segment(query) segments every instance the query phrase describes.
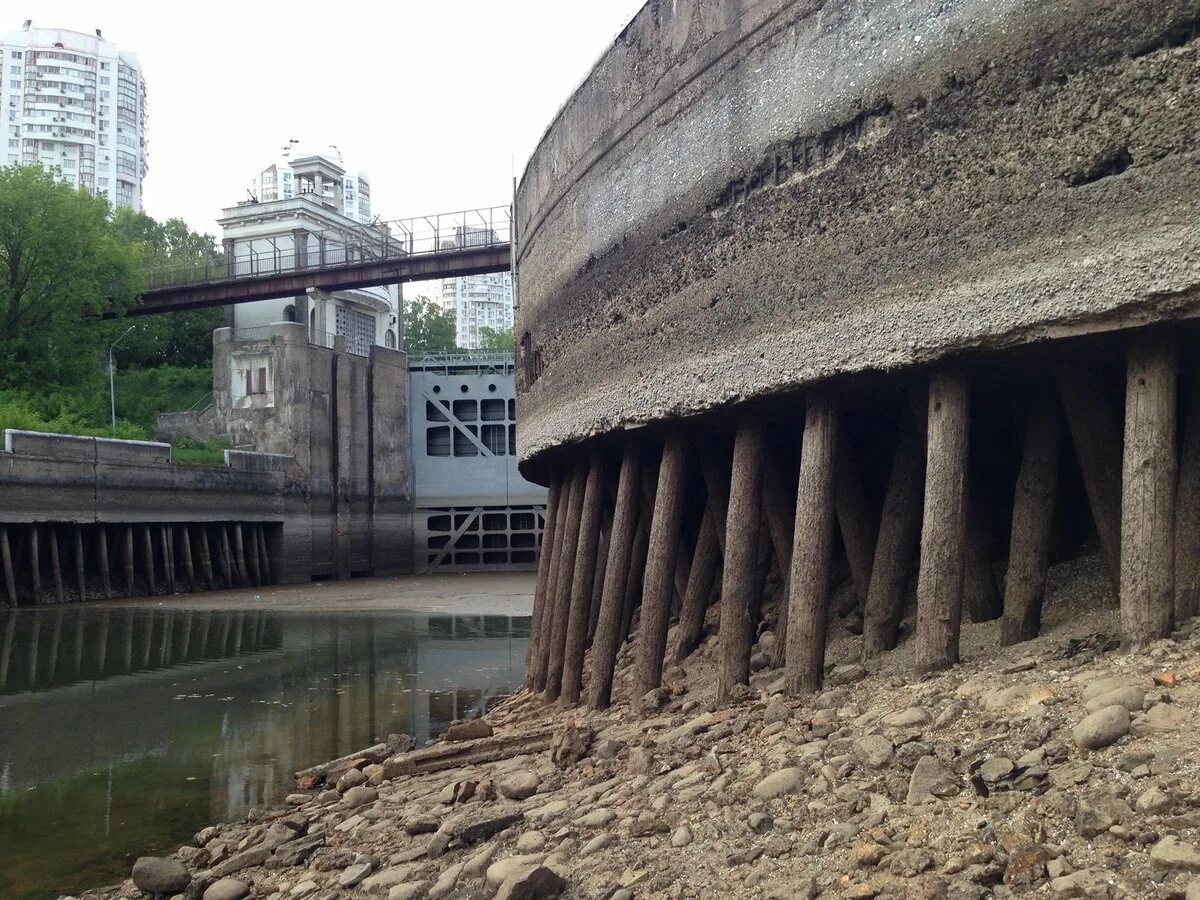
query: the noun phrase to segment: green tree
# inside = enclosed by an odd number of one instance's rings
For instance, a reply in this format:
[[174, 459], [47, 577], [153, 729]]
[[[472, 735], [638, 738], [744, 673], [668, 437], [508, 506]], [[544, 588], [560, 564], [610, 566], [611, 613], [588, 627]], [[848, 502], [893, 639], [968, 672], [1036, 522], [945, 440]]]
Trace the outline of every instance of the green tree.
[[479, 329], [479, 345], [480, 349], [515, 352], [515, 341], [512, 329], [494, 329], [484, 326]]
[[134, 301], [142, 283], [137, 251], [114, 229], [107, 200], [57, 181], [37, 165], [0, 167], [0, 387], [19, 387], [34, 384], [73, 384], [96, 370], [96, 361], [113, 329], [111, 323], [85, 318], [87, 313], [107, 309], [124, 310]]
[[[221, 307], [145, 317], [137, 322], [138, 327], [127, 337], [118, 353], [118, 362], [122, 367], [151, 368], [166, 365], [189, 367], [210, 365], [212, 353], [212, 332], [224, 324], [224, 312]], [[143, 268], [189, 268], [207, 266], [224, 266], [223, 257], [213, 236], [192, 231], [182, 219], [172, 218], [160, 223], [144, 212], [121, 208], [113, 216], [113, 225], [119, 235], [138, 248], [140, 262]]]
[[444, 310], [423, 295], [404, 303], [404, 338], [405, 350], [410, 353], [453, 351], [456, 346], [456, 317], [454, 311]]

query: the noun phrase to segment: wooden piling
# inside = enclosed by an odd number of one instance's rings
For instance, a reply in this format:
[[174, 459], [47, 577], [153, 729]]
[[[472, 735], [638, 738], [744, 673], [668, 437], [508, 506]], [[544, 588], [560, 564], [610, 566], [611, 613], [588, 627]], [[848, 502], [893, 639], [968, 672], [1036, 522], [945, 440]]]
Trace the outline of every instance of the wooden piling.
[[194, 562], [192, 553], [191, 538], [189, 526], [181, 525], [181, 545], [185, 576], [188, 580], [189, 590], [193, 591], [197, 590]]
[[56, 526], [52, 525], [47, 529], [50, 549], [50, 560], [56, 599], [60, 604], [65, 602], [65, 596]]
[[236, 586], [236, 574], [229, 536], [229, 530], [227, 525], [219, 525], [220, 543], [220, 557], [222, 574], [226, 588], [231, 589]]
[[130, 597], [134, 596], [134, 542], [132, 526], [126, 525], [124, 529], [124, 536], [122, 548], [123, 552], [123, 567], [126, 586], [126, 595]]
[[80, 601], [84, 602], [88, 599], [87, 594], [85, 568], [85, 556], [82, 529], [81, 525], [73, 525], [74, 554], [73, 555], [78, 592]]
[[1058, 490], [1059, 467], [1064, 424], [1053, 393], [1036, 388], [1027, 423], [1020, 467], [1016, 483], [1001, 628], [1001, 643], [1007, 645], [1034, 638], [1039, 634], [1052, 527]]
[[589, 705], [593, 709], [605, 709], [610, 704], [615, 662], [622, 635], [623, 615], [629, 580], [635, 576], [633, 562], [637, 528], [639, 487], [641, 478], [641, 459], [636, 444], [627, 440], [623, 453], [609, 542], [609, 554], [601, 596], [601, 606], [591, 655]]
[[562, 672], [570, 613], [571, 595], [587, 475], [586, 465], [577, 464], [574, 469], [561, 550], [553, 604], [553, 615], [550, 637], [547, 672], [544, 693], [547, 700], [556, 701], [561, 691]]
[[265, 532], [265, 526], [259, 524], [255, 529], [259, 546], [260, 556], [260, 561], [264, 584], [273, 584], [271, 561]]
[[261, 586], [263, 583], [260, 566], [259, 559], [258, 543], [256, 537], [256, 525], [252, 523], [247, 525], [248, 533], [247, 550], [246, 554], [250, 577], [254, 586]]
[[586, 647], [590, 648], [593, 644], [595, 632], [598, 624], [604, 582], [609, 555], [612, 520], [612, 512], [609, 506], [609, 499], [606, 495], [602, 500], [601, 519], [597, 555], [591, 592], [588, 628], [586, 640]]
[[837, 520], [850, 569], [853, 590], [859, 606], [864, 606], [869, 585], [873, 558], [877, 541], [877, 518], [868, 501], [863, 479], [862, 468], [853, 445], [843, 434], [838, 435], [834, 502]]
[[605, 491], [603, 459], [598, 451], [590, 452], [581, 513], [575, 564], [571, 588], [571, 597], [559, 701], [564, 707], [574, 705], [579, 699], [593, 584], [597, 560], [602, 503]]
[[149, 594], [153, 595], [157, 593], [157, 588], [155, 574], [155, 557], [150, 526], [146, 524], [143, 528], [143, 545], [145, 570]]
[[207, 586], [210, 591], [216, 587], [207, 527], [201, 524], [197, 529], [200, 543], [200, 565]]
[[97, 528], [96, 555], [101, 578], [102, 591], [106, 600], [112, 600], [112, 593], [110, 572], [111, 566], [106, 525], [98, 523]]
[[915, 666], [920, 673], [948, 668], [958, 660], [962, 607], [962, 589], [966, 555], [966, 484], [969, 420], [969, 387], [966, 377], [956, 370], [946, 369], [932, 373], [929, 381], [926, 468], [920, 566], [919, 572]]
[[768, 453], [768, 458], [764, 466], [763, 491], [763, 508], [776, 560], [782, 575], [781, 595], [775, 627], [771, 661], [776, 668], [785, 665], [787, 625], [790, 599], [791, 560], [794, 542], [795, 491], [789, 485], [789, 479], [779, 454]]
[[532, 689], [541, 639], [541, 627], [545, 609], [550, 567], [552, 563], [554, 535], [558, 524], [558, 501], [562, 488], [561, 474], [557, 472], [551, 477], [548, 492], [545, 523], [539, 555], [539, 562], [535, 585], [534, 598], [530, 632], [531, 639], [527, 652], [524, 679], [525, 686]]
[[864, 658], [870, 658], [895, 647], [903, 614], [905, 590], [912, 558], [919, 544], [924, 490], [925, 462], [920, 440], [907, 415], [901, 413], [885, 497], [864, 612]]
[[38, 525], [30, 525], [28, 535], [28, 548], [31, 579], [32, 597], [34, 604], [39, 601], [41, 591], [40, 560], [40, 543]]
[[808, 393], [797, 490], [793, 549], [791, 559], [790, 589], [786, 655], [784, 670], [785, 688], [789, 693], [808, 693], [819, 689], [823, 681], [830, 571], [835, 513], [835, 465], [839, 412], [836, 399], [823, 391], [815, 390]]
[[1133, 338], [1128, 351], [1124, 460], [1122, 487], [1120, 603], [1123, 645], [1138, 649], [1171, 633], [1174, 621], [1174, 508], [1177, 472], [1176, 437], [1177, 351], [1173, 336], [1146, 333]]
[[241, 586], [246, 586], [250, 583], [247, 563], [245, 555], [244, 539], [241, 523], [233, 523], [234, 541], [234, 556], [236, 576]]
[[987, 524], [990, 513], [981, 490], [968, 484], [966, 523], [966, 556], [964, 568], [963, 597], [964, 612], [972, 622], [986, 622], [1001, 617], [1003, 610], [1002, 598], [996, 580], [989, 552], [990, 542], [990, 530]]
[[680, 533], [686, 451], [682, 437], [676, 433], [667, 438], [659, 468], [654, 507], [650, 527], [635, 676], [635, 697], [640, 697], [660, 685]]
[[164, 573], [169, 593], [173, 595], [177, 592], [172, 546], [169, 526], [160, 525], [160, 548], [162, 553]]
[[722, 702], [730, 698], [737, 685], [748, 684], [750, 651], [752, 646], [751, 615], [758, 605], [758, 553], [761, 516], [763, 471], [766, 439], [765, 429], [759, 417], [748, 414], [739, 423], [734, 444], [725, 532], [725, 549], [718, 638], [718, 669], [716, 687], [717, 702]]
[[637, 529], [635, 534], [622, 612], [619, 646], [629, 639], [632, 629], [633, 614], [640, 606], [644, 590], [645, 568], [648, 556], [649, 540], [649, 517], [639, 513]]
[[3, 567], [3, 573], [9, 605], [14, 608], [17, 606], [16, 580], [13, 568], [12, 555], [7, 527], [0, 526], [0, 561]]
[[696, 546], [677, 633], [677, 640], [670, 659], [678, 665], [700, 644], [707, 607], [721, 560], [717, 531], [725, 525], [717, 525], [714, 505], [710, 503], [706, 508]]
[[554, 526], [544, 534], [541, 554], [546, 566], [546, 577], [541, 616], [538, 622], [536, 631], [532, 633], [530, 684], [533, 691], [544, 691], [548, 667], [549, 650], [557, 595], [558, 569], [561, 559], [570, 495], [573, 484], [573, 472], [567, 467], [557, 475], [558, 489], [553, 510], [548, 510], [548, 516], [552, 518]]
[[1188, 371], [1184, 392], [1181, 454], [1179, 461], [1179, 474], [1175, 508], [1175, 622], [1181, 623], [1200, 612], [1200, 367], [1193, 362]]
[[1115, 412], [1098, 385], [1095, 375], [1085, 367], [1064, 365], [1056, 369], [1055, 373], [1075, 452], [1100, 544], [1112, 583], [1119, 587], [1121, 570], [1122, 448], [1121, 429]]

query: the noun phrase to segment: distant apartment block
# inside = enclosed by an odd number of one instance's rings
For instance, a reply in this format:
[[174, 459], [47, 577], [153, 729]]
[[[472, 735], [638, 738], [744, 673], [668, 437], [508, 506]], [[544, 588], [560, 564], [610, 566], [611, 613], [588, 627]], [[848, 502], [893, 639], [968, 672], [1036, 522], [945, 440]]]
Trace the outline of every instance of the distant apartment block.
[[6, 33], [0, 41], [0, 112], [5, 136], [0, 158], [5, 165], [42, 165], [63, 182], [106, 196], [114, 206], [142, 208], [142, 184], [148, 170], [146, 85], [136, 55], [104, 39], [98, 28], [93, 35], [53, 28], [34, 28], [28, 19], [21, 30]]

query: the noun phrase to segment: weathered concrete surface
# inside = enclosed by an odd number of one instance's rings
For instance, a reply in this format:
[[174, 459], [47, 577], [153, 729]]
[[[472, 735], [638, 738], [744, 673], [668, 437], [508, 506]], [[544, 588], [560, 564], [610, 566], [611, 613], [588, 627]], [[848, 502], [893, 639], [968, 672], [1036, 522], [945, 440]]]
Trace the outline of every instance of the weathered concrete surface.
[[898, 0], [870, 5], [838, 0], [679, 0], [645, 6], [564, 107], [530, 160], [517, 194], [518, 337], [528, 332], [520, 414], [523, 469], [538, 479], [546, 449], [630, 424], [694, 413], [849, 372], [901, 368], [963, 352], [1195, 314], [1200, 300], [1200, 64], [1195, 36], [1200, 10], [1194, 0], [1063, 0]]

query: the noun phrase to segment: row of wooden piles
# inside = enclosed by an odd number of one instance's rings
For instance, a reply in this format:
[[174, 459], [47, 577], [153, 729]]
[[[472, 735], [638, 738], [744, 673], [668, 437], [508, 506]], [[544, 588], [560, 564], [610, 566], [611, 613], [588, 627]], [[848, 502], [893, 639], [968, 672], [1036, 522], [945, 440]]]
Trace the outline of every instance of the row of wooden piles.
[[0, 524], [0, 567], [3, 573], [4, 597], [10, 606], [95, 599], [112, 599], [114, 595], [134, 596], [266, 585], [274, 582], [267, 527], [261, 523], [111, 524], [39, 523], [35, 524]]
[[[872, 496], [859, 463], [873, 438], [853, 440], [844, 392], [827, 385], [796, 399], [803, 422], [787, 434], [760, 408], [746, 410], [723, 429], [733, 434], [731, 453], [702, 421], [625, 433], [622, 445], [586, 447], [552, 473], [525, 684], [566, 706], [580, 701], [587, 661], [587, 703], [597, 709], [610, 704], [616, 658], [623, 642], [633, 639], [634, 698], [660, 686], [664, 664], [681, 662], [701, 642], [708, 604], [719, 603], [717, 696], [726, 698], [749, 681], [751, 649], [762, 614], [763, 589], [773, 568], [779, 588], [773, 653], [790, 693], [817, 691], [822, 685], [833, 566], [847, 570], [863, 616], [863, 658], [892, 650], [899, 639], [911, 570], [916, 566], [915, 667], [920, 671], [940, 670], [957, 662], [963, 610], [975, 621], [1001, 618], [1002, 641], [1012, 644], [1038, 635], [1053, 534], [1063, 526], [1061, 468], [1081, 487], [1077, 506], [1102, 554], [1119, 597], [1122, 638], [1126, 646], [1141, 646], [1172, 632], [1175, 620], [1195, 614], [1200, 573], [1200, 389], [1190, 360], [1181, 403], [1179, 340], [1173, 335], [1147, 331], [1122, 340], [1109, 369], [1124, 389], [1124, 428], [1120, 427], [1121, 388], [1106, 391], [1087, 363], [1047, 360], [1039, 377], [1000, 375], [988, 416], [1007, 405], [1015, 449], [1010, 470], [990, 463], [989, 446], [970, 447], [975, 368], [945, 367], [909, 380], [879, 455], [882, 492]], [[987, 498], [1002, 495], [1008, 539], [998, 558], [987, 536]], [[678, 639], [666, 647], [673, 617]]]

